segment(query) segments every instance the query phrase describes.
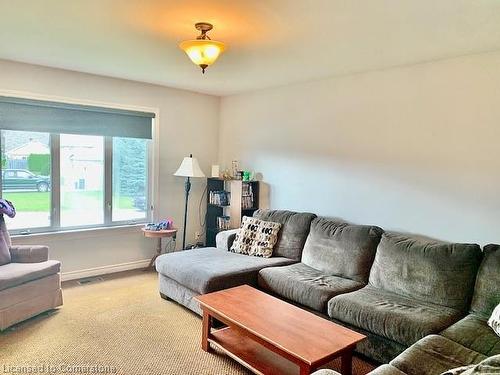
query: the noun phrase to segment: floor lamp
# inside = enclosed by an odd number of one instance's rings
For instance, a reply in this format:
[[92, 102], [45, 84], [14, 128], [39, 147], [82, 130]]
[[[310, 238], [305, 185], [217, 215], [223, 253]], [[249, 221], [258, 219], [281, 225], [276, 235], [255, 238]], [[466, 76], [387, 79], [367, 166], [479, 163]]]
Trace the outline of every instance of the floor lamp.
[[191, 188], [191, 183], [190, 178], [195, 177], [206, 177], [202, 171], [196, 158], [192, 158], [192, 154], [188, 157], [184, 157], [183, 161], [178, 169], [174, 174], [175, 176], [182, 177], [186, 177], [185, 184], [185, 200], [184, 219], [183, 236], [182, 249], [184, 250], [186, 247], [187, 218], [189, 193]]

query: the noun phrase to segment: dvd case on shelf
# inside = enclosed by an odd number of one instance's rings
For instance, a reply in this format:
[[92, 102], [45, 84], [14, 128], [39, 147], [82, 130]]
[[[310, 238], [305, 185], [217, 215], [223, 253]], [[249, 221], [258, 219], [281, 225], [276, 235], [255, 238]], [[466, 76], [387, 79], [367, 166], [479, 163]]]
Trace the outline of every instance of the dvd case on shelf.
[[242, 209], [249, 209], [254, 207], [254, 197], [252, 189], [252, 185], [248, 183], [243, 183], [242, 188]]
[[217, 229], [220, 230], [226, 230], [230, 229], [230, 217], [228, 216], [222, 216], [217, 218]]
[[224, 206], [228, 206], [229, 204], [229, 192], [225, 191], [210, 191], [209, 199], [209, 203], [215, 205]]

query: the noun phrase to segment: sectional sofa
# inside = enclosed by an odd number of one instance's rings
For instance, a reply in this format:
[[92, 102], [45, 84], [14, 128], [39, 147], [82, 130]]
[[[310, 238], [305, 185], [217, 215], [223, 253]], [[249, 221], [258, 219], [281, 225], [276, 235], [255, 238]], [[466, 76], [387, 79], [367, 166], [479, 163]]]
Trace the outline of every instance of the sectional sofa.
[[161, 297], [175, 300], [199, 314], [200, 309], [193, 296], [244, 284], [252, 285], [324, 317], [367, 335], [367, 339], [358, 345], [357, 351], [380, 363], [390, 363], [375, 370], [380, 374], [438, 374], [449, 368], [476, 363], [488, 356], [500, 354], [500, 338], [487, 326], [486, 321], [493, 309], [500, 301], [500, 248], [496, 245], [487, 246], [483, 252], [478, 245], [445, 243], [418, 236], [386, 232], [377, 226], [355, 225], [310, 214], [285, 211], [259, 210], [253, 215], [260, 219], [282, 223], [280, 235], [271, 258], [259, 258], [228, 252], [237, 230], [219, 233], [216, 248], [206, 248], [166, 254], [159, 257], [156, 262]]

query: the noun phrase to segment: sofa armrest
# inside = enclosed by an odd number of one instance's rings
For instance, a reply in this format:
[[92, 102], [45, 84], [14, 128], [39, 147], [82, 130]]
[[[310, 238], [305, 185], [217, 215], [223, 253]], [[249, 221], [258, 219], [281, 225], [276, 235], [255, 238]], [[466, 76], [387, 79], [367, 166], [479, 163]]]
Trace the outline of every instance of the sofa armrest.
[[17, 246], [10, 246], [11, 259], [11, 263], [38, 263], [43, 262], [48, 260], [48, 247], [39, 245], [21, 245]]
[[[370, 372], [370, 374], [377, 375], [406, 375], [406, 373], [393, 366], [389, 364], [385, 364], [381, 366]], [[418, 364], [414, 365], [418, 367]]]
[[313, 373], [312, 375], [340, 375], [339, 373], [333, 370], [327, 369], [322, 369]]
[[216, 246], [217, 248], [226, 250], [226, 251], [230, 249], [235, 239], [236, 235], [239, 231], [241, 229], [231, 229], [233, 230], [228, 230], [220, 232], [216, 235]]

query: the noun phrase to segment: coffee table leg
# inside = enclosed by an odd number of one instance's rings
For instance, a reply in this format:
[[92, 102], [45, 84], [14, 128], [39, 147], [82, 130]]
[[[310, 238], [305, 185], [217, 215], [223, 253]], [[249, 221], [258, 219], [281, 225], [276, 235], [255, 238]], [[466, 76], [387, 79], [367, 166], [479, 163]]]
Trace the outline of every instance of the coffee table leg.
[[309, 365], [303, 364], [304, 365], [300, 365], [300, 375], [310, 375], [311, 373], [311, 367]]
[[202, 338], [202, 349], [205, 351], [210, 353], [212, 350], [208, 341], [209, 335], [210, 337], [212, 319], [210, 315], [209, 315], [207, 311], [203, 310], [203, 317]]
[[352, 350], [349, 350], [342, 354], [341, 361], [341, 371], [342, 375], [351, 375], [352, 373], [352, 358], [353, 354]]

